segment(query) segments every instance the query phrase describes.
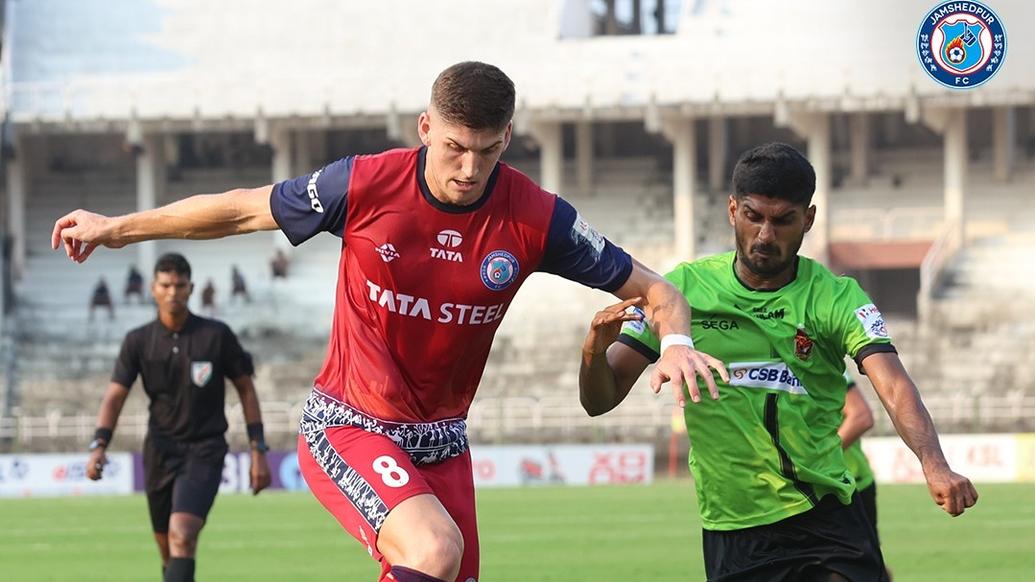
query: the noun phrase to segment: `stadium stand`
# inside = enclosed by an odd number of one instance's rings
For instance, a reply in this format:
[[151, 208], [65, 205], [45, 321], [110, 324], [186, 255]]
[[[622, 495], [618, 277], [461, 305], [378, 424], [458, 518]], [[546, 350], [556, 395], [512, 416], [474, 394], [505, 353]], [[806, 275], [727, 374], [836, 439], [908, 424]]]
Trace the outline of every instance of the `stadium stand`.
[[[773, 22], [822, 22], [876, 18], [887, 35], [914, 35], [918, 16], [889, 0], [870, 2], [865, 13], [822, 0], [805, 0], [775, 13], [766, 2], [685, 2], [672, 35], [591, 37], [590, 28], [571, 27], [568, 18], [580, 3], [546, 0], [520, 3], [466, 0], [457, 8], [484, 58], [508, 70], [518, 85], [517, 140], [505, 160], [537, 179], [547, 182], [566, 196], [592, 224], [648, 264], [663, 271], [685, 257], [676, 243], [680, 163], [690, 159], [692, 213], [681, 224], [693, 225], [692, 253], [700, 256], [733, 248], [726, 213], [726, 181], [737, 153], [759, 142], [778, 139], [829, 159], [829, 242], [873, 249], [917, 244], [919, 259], [896, 267], [918, 281], [926, 253], [933, 287], [902, 286], [872, 274], [876, 294], [910, 306], [890, 324], [895, 341], [942, 430], [1027, 430], [1035, 426], [1035, 392], [1024, 371], [1035, 344], [1031, 315], [1034, 238], [1035, 69], [1009, 66], [980, 92], [949, 94], [928, 81], [914, 60], [903, 61], [889, 44], [862, 37], [865, 27], [813, 26], [807, 35], [773, 34]], [[456, 48], [429, 54], [385, 47], [421, 45], [452, 24], [438, 11], [422, 7], [385, 38], [356, 27], [342, 35], [337, 24], [373, 19], [394, 23], [401, 1], [362, 3], [302, 0], [328, 17], [302, 23], [289, 3], [263, 1], [260, 9], [241, 10], [241, 1], [115, 2], [109, 14], [72, 0], [7, 3], [4, 97], [16, 157], [7, 157], [7, 226], [22, 248], [8, 265], [16, 275], [16, 308], [3, 327], [4, 395], [0, 427], [0, 447], [57, 451], [85, 441], [122, 335], [154, 315], [148, 306], [124, 305], [121, 291], [127, 267], [147, 256], [135, 250], [99, 250], [87, 263], [74, 266], [48, 246], [53, 219], [76, 206], [114, 214], [138, 209], [140, 156], [155, 135], [163, 140], [153, 202], [158, 205], [194, 193], [265, 183], [303, 173], [339, 155], [413, 143], [405, 128], [424, 104], [434, 72], [470, 54]], [[470, 422], [475, 441], [631, 439], [659, 437], [668, 431], [671, 403], [640, 385], [615, 413], [591, 421], [579, 407], [576, 384], [577, 356], [590, 315], [610, 302], [610, 296], [536, 274], [518, 296], [496, 340]], [[218, 316], [234, 326], [259, 363], [257, 382], [272, 443], [291, 447], [301, 403], [323, 357], [340, 242], [326, 235], [290, 251], [290, 276], [274, 282], [268, 266], [280, 235], [260, 233], [215, 242], [159, 241], [150, 252], [181, 251], [193, 262], [197, 297], [208, 278], [216, 283]], [[942, 146], [952, 128], [931, 120], [950, 108], [967, 112], [965, 235], [958, 251], [946, 244], [947, 169], [957, 163]], [[116, 319], [87, 322], [88, 291], [102, 275], [115, 295]], [[1004, 1], [1001, 9], [1018, 39], [1035, 19], [1035, 4]], [[758, 51], [778, 55], [806, 50], [817, 58], [807, 70], [780, 62], [759, 68]], [[143, 398], [130, 398], [119, 433], [144, 435]], [[588, 124], [592, 168], [588, 190], [580, 181], [578, 124]], [[254, 303], [229, 303], [231, 263], [244, 271]], [[868, 163], [856, 167], [854, 118], [868, 127]], [[830, 120], [829, 149], [822, 151], [808, 128], [817, 118]], [[1014, 43], [1011, 62], [1032, 62], [1034, 47]], [[881, 270], [876, 259], [842, 268], [863, 275]], [[997, 147], [1009, 139], [1010, 169], [1003, 175]], [[1011, 121], [1004, 138], [992, 120], [1004, 110]], [[554, 144], [540, 130], [544, 124], [563, 125]], [[679, 141], [680, 123], [688, 120], [693, 148]], [[494, 34], [499, 21], [509, 22], [507, 38]], [[240, 413], [227, 414], [239, 436]], [[879, 415], [878, 431], [890, 432], [887, 419]], [[306, 34], [281, 35], [284, 26]]]

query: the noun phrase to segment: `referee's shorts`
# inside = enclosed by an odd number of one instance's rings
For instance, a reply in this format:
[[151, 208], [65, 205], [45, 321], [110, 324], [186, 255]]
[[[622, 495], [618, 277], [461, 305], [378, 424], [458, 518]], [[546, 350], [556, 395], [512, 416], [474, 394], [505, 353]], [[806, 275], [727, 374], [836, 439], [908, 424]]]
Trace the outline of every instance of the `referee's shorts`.
[[228, 445], [222, 436], [194, 442], [179, 442], [149, 437], [144, 442], [143, 459], [145, 478], [145, 489], [154, 533], [167, 533], [171, 514], [175, 512], [184, 512], [206, 520], [222, 480], [222, 476]]
[[827, 495], [811, 510], [771, 524], [731, 531], [703, 530], [704, 559], [707, 579], [712, 582], [783, 581], [806, 582], [870, 582], [888, 580], [875, 528], [870, 523], [859, 495], [855, 493], [849, 506], [842, 504], [835, 495]]

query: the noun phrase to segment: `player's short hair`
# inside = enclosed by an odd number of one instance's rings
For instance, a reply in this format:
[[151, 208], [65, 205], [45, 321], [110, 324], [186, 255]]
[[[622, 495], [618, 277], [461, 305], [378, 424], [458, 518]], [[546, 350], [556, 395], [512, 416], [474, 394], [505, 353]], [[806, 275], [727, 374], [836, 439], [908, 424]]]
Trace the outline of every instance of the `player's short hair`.
[[785, 143], [774, 142], [758, 146], [742, 154], [735, 166], [732, 178], [734, 197], [739, 199], [749, 194], [755, 194], [788, 201], [792, 203], [809, 206], [814, 193], [816, 180], [814, 168], [808, 160], [795, 148]]
[[189, 280], [191, 277], [191, 266], [184, 256], [178, 253], [167, 253], [160, 256], [155, 264], [154, 271], [154, 276], [161, 272], [164, 273], [175, 273], [179, 275], [185, 275]]
[[505, 128], [513, 117], [515, 105], [515, 88], [510, 78], [498, 68], [489, 64], [473, 61], [465, 61], [451, 66], [440, 73], [432, 86], [431, 103], [434, 108], [445, 121], [477, 130], [488, 129], [499, 131]]

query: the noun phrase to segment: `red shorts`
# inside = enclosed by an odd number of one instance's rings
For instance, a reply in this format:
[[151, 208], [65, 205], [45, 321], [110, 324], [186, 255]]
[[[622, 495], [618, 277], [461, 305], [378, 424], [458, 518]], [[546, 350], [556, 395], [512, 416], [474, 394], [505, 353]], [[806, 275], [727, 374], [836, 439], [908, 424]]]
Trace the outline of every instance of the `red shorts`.
[[387, 580], [386, 576], [391, 567], [377, 548], [378, 533], [385, 518], [394, 507], [409, 497], [429, 493], [436, 496], [460, 529], [464, 542], [464, 552], [458, 577], [459, 582], [477, 581], [479, 565], [479, 553], [473, 480], [470, 451], [437, 463], [416, 466], [410, 456], [387, 437], [350, 426], [334, 426], [310, 435], [309, 441], [301, 434], [298, 443], [298, 460], [301, 473], [315, 496], [349, 533], [364, 545], [371, 556], [379, 561], [382, 569], [381, 580]]

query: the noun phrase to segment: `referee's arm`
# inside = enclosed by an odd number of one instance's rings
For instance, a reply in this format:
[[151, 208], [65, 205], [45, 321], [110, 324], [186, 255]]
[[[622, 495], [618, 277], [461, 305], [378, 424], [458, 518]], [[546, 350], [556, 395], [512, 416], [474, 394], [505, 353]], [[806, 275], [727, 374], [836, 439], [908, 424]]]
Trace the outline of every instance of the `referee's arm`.
[[[262, 421], [260, 405], [252, 377], [248, 374], [244, 374], [231, 380], [238, 393], [242, 406], [244, 418], [249, 431], [249, 438], [251, 449], [251, 467], [250, 471], [251, 485], [254, 495], [271, 484], [271, 476], [266, 457], [266, 446], [262, 432]], [[260, 434], [254, 435], [257, 426]]]
[[[111, 382], [103, 398], [98, 415], [97, 427], [108, 430], [109, 435], [114, 429], [129, 392], [129, 388], [117, 382]], [[88, 478], [92, 480], [100, 480], [106, 459], [105, 451], [109, 442], [97, 442], [98, 446], [91, 451], [91, 455], [86, 468]]]

